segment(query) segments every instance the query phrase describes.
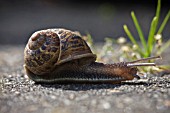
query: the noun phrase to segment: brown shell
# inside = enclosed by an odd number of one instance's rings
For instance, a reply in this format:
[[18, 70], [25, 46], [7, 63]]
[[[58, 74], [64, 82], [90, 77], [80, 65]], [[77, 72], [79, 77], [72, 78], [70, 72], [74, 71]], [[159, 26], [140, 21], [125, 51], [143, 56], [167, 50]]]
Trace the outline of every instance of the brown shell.
[[35, 32], [30, 38], [25, 48], [24, 55], [24, 59], [26, 67], [33, 73], [39, 75], [43, 75], [43, 74], [51, 72], [55, 67], [59, 65], [67, 62], [70, 61], [87, 57], [90, 57], [89, 62], [95, 61], [96, 59], [96, 55], [92, 53], [92, 52], [89, 47], [86, 43], [81, 37], [78, 33], [70, 31], [71, 30], [61, 29], [46, 29], [48, 30], [43, 30]]

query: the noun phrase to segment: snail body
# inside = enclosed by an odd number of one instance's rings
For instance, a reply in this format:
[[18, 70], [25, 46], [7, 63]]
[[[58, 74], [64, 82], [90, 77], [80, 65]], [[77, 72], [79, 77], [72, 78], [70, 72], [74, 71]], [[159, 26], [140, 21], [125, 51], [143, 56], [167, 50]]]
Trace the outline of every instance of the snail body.
[[41, 30], [34, 33], [30, 38], [25, 48], [24, 53], [24, 62], [25, 62], [24, 66], [26, 73], [30, 79], [36, 82], [44, 83], [77, 82], [104, 82], [119, 83], [126, 80], [131, 80], [135, 78], [140, 78], [137, 74], [137, 66], [152, 66], [156, 64], [152, 63], [137, 63], [137, 62], [155, 58], [157, 57], [148, 58], [130, 62], [123, 62], [111, 64], [107, 64], [96, 62], [96, 55], [92, 53], [92, 52], [86, 42], [81, 37], [78, 33], [69, 30], [63, 29], [48, 29], [46, 30]]

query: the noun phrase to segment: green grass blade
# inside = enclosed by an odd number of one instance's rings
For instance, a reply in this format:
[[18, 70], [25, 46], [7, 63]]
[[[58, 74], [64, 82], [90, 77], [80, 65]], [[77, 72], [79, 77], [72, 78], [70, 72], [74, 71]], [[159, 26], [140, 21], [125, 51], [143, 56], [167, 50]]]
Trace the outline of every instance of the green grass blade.
[[142, 44], [145, 50], [147, 50], [147, 46], [146, 41], [144, 37], [143, 33], [139, 24], [134, 12], [132, 10], [131, 14], [132, 18], [138, 33]]
[[148, 51], [147, 52], [150, 57], [153, 47], [153, 44], [155, 40], [154, 41], [155, 27], [156, 27], [157, 17], [154, 17], [151, 23], [149, 34], [148, 39]]
[[155, 27], [155, 31], [156, 31], [159, 20], [161, 8], [161, 0], [158, 0], [156, 12], [156, 15], [154, 15], [158, 18], [157, 19], [155, 23], [156, 24]]
[[137, 46], [138, 49], [136, 50], [143, 56], [144, 56], [144, 52], [143, 54], [141, 47], [140, 49], [139, 45], [129, 30], [127, 26], [128, 25], [124, 25], [123, 27], [125, 32], [129, 38], [132, 43]]
[[161, 4], [161, 0], [158, 0], [156, 13], [156, 15], [158, 18], [160, 14]]
[[170, 17], [170, 11], [169, 9], [168, 13], [164, 19], [157, 33], [157, 34], [161, 34], [164, 28]]
[[161, 7], [161, 0], [158, 0], [156, 14], [151, 23], [150, 29], [148, 37], [148, 41], [147, 48], [148, 46], [147, 53], [148, 55], [146, 56], [150, 56], [152, 51], [154, 42], [155, 42], [154, 37], [157, 27], [159, 19]]
[[140, 46], [138, 44], [129, 30], [127, 26], [128, 25], [124, 25], [123, 27], [125, 32], [133, 44], [138, 45], [136, 46]]

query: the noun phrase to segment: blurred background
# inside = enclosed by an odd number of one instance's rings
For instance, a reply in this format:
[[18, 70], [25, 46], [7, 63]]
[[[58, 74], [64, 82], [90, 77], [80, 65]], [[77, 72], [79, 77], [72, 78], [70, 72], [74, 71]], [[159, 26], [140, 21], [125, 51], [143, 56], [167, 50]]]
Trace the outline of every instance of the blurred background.
[[[80, 33], [84, 35], [89, 33], [93, 36], [94, 42], [103, 42], [105, 37], [111, 37], [116, 39], [122, 36], [127, 37], [123, 29], [123, 25], [127, 24], [134, 35], [138, 38], [138, 35], [136, 31], [130, 15], [130, 11], [134, 10], [137, 17], [144, 33], [146, 37], [147, 36], [152, 18], [153, 18], [157, 4], [157, 0], [104, 0], [100, 2], [96, 0], [92, 1], [72, 0], [0, 0], [0, 44], [25, 44], [32, 33], [36, 31], [41, 29], [52, 28], [58, 28], [60, 27], [69, 29], [74, 31], [75, 30], [80, 31]], [[160, 24], [170, 8], [170, 0], [162, 0], [160, 20]], [[163, 38], [168, 39], [170, 38], [170, 22], [168, 22], [163, 32]]]

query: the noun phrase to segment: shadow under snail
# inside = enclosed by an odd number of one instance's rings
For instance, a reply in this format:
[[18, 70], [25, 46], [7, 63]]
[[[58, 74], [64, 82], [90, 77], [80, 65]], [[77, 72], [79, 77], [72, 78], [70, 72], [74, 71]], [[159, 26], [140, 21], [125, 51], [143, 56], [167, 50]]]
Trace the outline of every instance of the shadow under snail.
[[92, 52], [86, 42], [81, 37], [78, 33], [69, 30], [63, 29], [57, 29], [52, 29], [42, 30], [35, 32], [30, 38], [25, 48], [24, 55], [24, 62], [25, 62], [24, 66], [27, 76], [31, 79], [36, 82], [43, 83], [59, 83], [63, 82], [66, 83], [70, 82], [75, 83], [79, 82], [88, 83], [119, 83], [122, 81], [131, 80], [135, 78], [141, 78], [137, 74], [137, 66], [155, 66], [155, 63], [138, 63], [141, 61], [158, 58], [160, 57], [151, 57], [130, 62], [123, 62], [111, 64], [107, 64], [96, 62], [96, 55], [92, 53]]

